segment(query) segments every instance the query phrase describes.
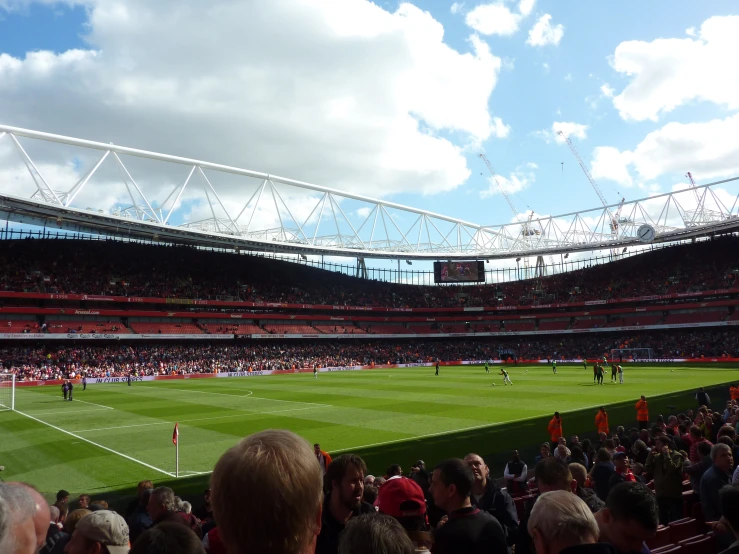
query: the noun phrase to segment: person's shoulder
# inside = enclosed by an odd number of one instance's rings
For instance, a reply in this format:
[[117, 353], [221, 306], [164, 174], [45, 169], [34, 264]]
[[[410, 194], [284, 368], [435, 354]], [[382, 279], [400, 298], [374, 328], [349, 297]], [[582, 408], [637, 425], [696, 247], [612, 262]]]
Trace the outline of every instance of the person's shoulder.
[[359, 514], [370, 514], [377, 513], [375, 506], [367, 502], [363, 501], [362, 501], [359, 507]]

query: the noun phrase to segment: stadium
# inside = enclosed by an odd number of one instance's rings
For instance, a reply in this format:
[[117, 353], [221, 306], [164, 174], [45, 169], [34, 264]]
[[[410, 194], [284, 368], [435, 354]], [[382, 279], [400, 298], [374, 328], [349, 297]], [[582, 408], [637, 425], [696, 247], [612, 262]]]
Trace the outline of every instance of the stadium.
[[[331, 182], [329, 186], [195, 157], [191, 150], [159, 152], [143, 147], [0, 124], [0, 498], [0, 554], [35, 552], [143, 552], [339, 554], [373, 552], [495, 552], [499, 554], [576, 554], [572, 547], [588, 545], [594, 554], [716, 554], [735, 551], [739, 533], [739, 245], [739, 176], [695, 182], [656, 192], [642, 186], [611, 204], [570, 137], [578, 133], [565, 125], [542, 135], [574, 158], [580, 179], [600, 205], [576, 196], [568, 213], [545, 215], [515, 207], [522, 199], [482, 151], [474, 155], [486, 180], [514, 215], [498, 224], [473, 223], [454, 206], [446, 213], [395, 201], [376, 182], [376, 196]], [[568, 516], [585, 529], [565, 545], [545, 531]], [[457, 528], [459, 520], [473, 517], [485, 534]], [[22, 551], [21, 528], [38, 544]], [[74, 549], [83, 536], [89, 550]]]

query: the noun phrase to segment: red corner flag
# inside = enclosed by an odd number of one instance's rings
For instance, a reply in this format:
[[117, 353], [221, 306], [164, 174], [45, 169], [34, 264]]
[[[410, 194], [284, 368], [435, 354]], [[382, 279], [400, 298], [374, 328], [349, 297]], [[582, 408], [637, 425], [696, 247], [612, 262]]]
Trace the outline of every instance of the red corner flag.
[[177, 445], [178, 439], [179, 434], [178, 423], [176, 423], [174, 429], [172, 439], [174, 445]]

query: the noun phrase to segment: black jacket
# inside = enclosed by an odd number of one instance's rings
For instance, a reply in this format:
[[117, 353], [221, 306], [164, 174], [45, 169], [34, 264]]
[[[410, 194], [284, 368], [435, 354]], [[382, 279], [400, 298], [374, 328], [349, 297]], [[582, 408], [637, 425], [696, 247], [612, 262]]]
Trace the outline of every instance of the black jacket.
[[491, 515], [474, 507], [464, 508], [450, 514], [447, 523], [435, 530], [434, 537], [433, 554], [505, 554], [508, 550], [505, 537], [505, 533], [499, 522]]
[[514, 543], [518, 532], [518, 517], [514, 502], [511, 496], [496, 485], [491, 479], [487, 479], [483, 495], [478, 501], [472, 495], [470, 499], [472, 504], [481, 510], [488, 513], [497, 519], [505, 531], [507, 544], [511, 547]]
[[[346, 524], [335, 519], [331, 513], [330, 508], [331, 493], [326, 495], [323, 507], [321, 531], [317, 539], [315, 554], [338, 554], [339, 538]], [[368, 514], [377, 514], [374, 505], [362, 501], [358, 507], [353, 512], [352, 517]]]

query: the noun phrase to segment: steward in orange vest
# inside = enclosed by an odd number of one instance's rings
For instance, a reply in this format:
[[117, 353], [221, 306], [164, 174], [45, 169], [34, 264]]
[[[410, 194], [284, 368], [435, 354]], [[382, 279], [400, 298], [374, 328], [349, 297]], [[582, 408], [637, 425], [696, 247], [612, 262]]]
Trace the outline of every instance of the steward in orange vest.
[[548, 427], [548, 431], [551, 437], [551, 441], [555, 447], [557, 442], [559, 438], [563, 436], [562, 427], [562, 421], [559, 412], [555, 412], [554, 417], [550, 421]]
[[642, 395], [640, 399], [636, 404], [635, 407], [637, 411], [637, 419], [640, 429], [647, 429], [649, 422], [648, 407], [646, 397]]
[[597, 433], [605, 433], [607, 436], [609, 433], [609, 428], [608, 417], [607, 413], [604, 408], [605, 407], [600, 407], [600, 409], [597, 413], [595, 417], [595, 422], [597, 429]]
[[730, 399], [733, 400], [739, 400], [739, 387], [735, 384], [730, 387]]

